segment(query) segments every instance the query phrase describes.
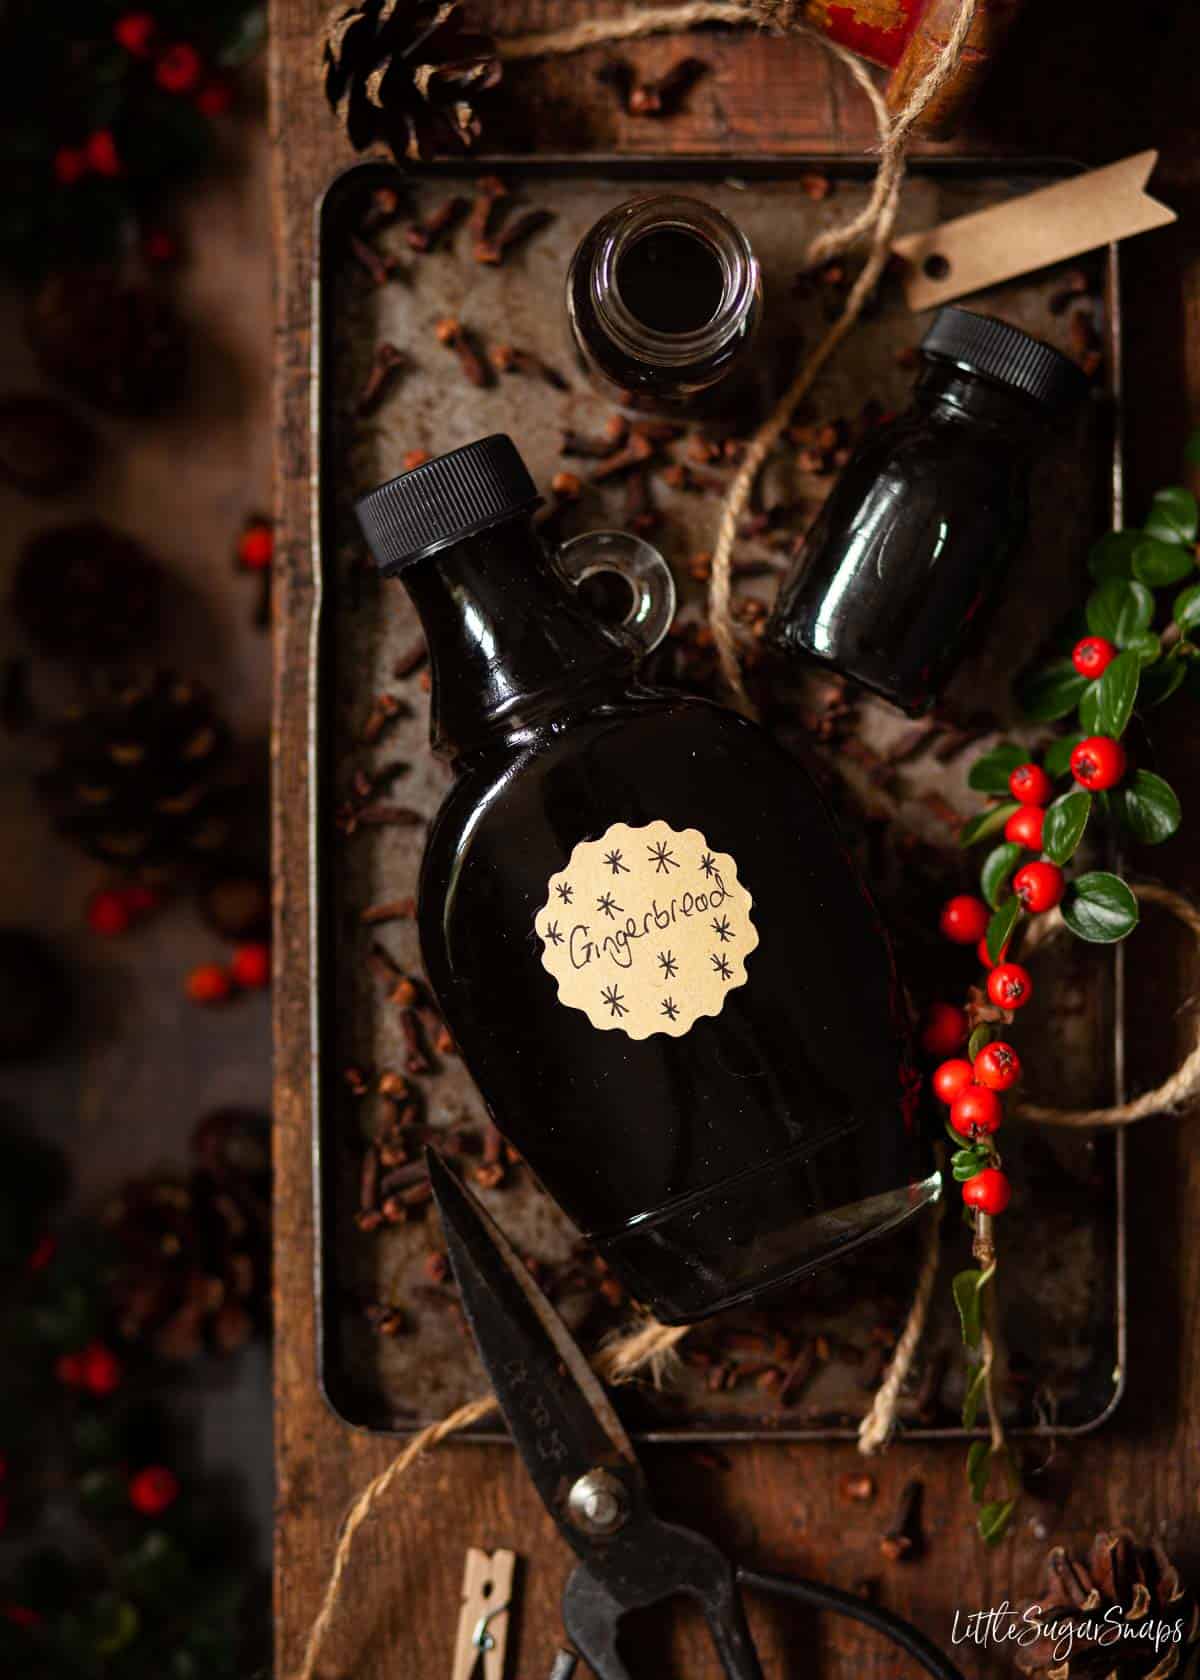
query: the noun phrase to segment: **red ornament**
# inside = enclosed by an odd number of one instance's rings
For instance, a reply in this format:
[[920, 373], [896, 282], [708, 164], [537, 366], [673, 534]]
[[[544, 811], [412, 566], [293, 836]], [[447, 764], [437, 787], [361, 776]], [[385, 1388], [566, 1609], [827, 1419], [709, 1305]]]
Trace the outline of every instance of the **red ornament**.
[[201, 114], [209, 118], [216, 118], [228, 112], [232, 107], [234, 100], [234, 90], [231, 82], [222, 77], [214, 77], [204, 83], [196, 94], [194, 103]]
[[974, 1082], [974, 1071], [970, 1062], [961, 1058], [948, 1060], [940, 1064], [933, 1074], [932, 1083], [935, 1094], [942, 1103], [949, 1106]]
[[203, 72], [203, 62], [197, 49], [188, 42], [179, 42], [167, 47], [158, 57], [154, 72], [156, 83], [166, 91], [177, 94], [189, 94], [199, 86]]
[[202, 1005], [212, 1005], [226, 1001], [232, 993], [233, 983], [227, 970], [219, 964], [205, 964], [194, 968], [187, 976], [185, 987], [189, 1000]]
[[263, 942], [251, 942], [239, 946], [235, 952], [229, 969], [236, 984], [246, 989], [263, 989], [271, 984], [271, 955], [269, 945]]
[[997, 1168], [985, 1168], [962, 1185], [963, 1202], [979, 1212], [991, 1215], [998, 1215], [1006, 1209], [1011, 1198], [1011, 1185], [1006, 1175]]
[[274, 555], [274, 534], [272, 525], [264, 519], [254, 518], [247, 522], [238, 541], [237, 552], [238, 563], [246, 570], [266, 570], [272, 563]]
[[113, 179], [122, 173], [122, 164], [112, 132], [106, 128], [92, 132], [85, 144], [87, 162], [93, 173]]
[[989, 921], [989, 910], [979, 897], [963, 894], [950, 898], [942, 908], [939, 924], [942, 935], [953, 942], [966, 945], [976, 943], [985, 932]]
[[113, 889], [102, 889], [92, 894], [87, 906], [87, 923], [92, 932], [106, 938], [119, 936], [127, 931], [133, 919], [133, 915], [121, 892]]
[[1119, 649], [1110, 641], [1098, 635], [1081, 639], [1073, 648], [1072, 659], [1076, 672], [1089, 679], [1099, 678], [1117, 655]]
[[958, 1096], [951, 1106], [950, 1123], [954, 1130], [967, 1137], [979, 1134], [989, 1135], [998, 1130], [1003, 1120], [1003, 1110], [999, 1098], [994, 1091], [979, 1085], [972, 1085]]
[[975, 1060], [973, 1072], [978, 1084], [992, 1091], [1003, 1092], [1013, 1088], [1021, 1079], [1022, 1069], [1018, 1055], [1012, 1047], [1003, 1041], [994, 1041], [983, 1048]]
[[81, 1354], [81, 1367], [82, 1385], [94, 1395], [102, 1397], [111, 1395], [120, 1387], [123, 1375], [121, 1363], [115, 1354], [101, 1342], [92, 1342]]
[[1126, 754], [1120, 742], [1109, 736], [1097, 735], [1084, 739], [1073, 749], [1070, 760], [1071, 772], [1077, 782], [1088, 791], [1103, 791], [1116, 785], [1124, 775], [1127, 764]]
[[1053, 792], [1053, 784], [1044, 770], [1030, 761], [1015, 768], [1009, 778], [1009, 786], [1012, 796], [1024, 805], [1043, 806], [1050, 800]]
[[934, 1002], [927, 1012], [920, 1040], [922, 1047], [929, 1055], [941, 1058], [950, 1057], [966, 1043], [969, 1033], [967, 1016], [963, 1009], [945, 1002]]
[[161, 1466], [150, 1466], [139, 1471], [131, 1477], [129, 1485], [129, 1497], [131, 1505], [142, 1515], [152, 1517], [160, 1516], [175, 1503], [180, 1491], [178, 1479], [169, 1468]]
[[1030, 1000], [1033, 990], [1031, 976], [1023, 966], [1010, 962], [1002, 962], [992, 969], [988, 977], [987, 990], [990, 1001], [998, 1007], [1008, 1010], [1015, 1010], [1022, 1007]]
[[63, 146], [57, 149], [54, 157], [53, 168], [56, 181], [61, 185], [68, 186], [74, 184], [87, 173], [88, 159], [84, 149]]
[[154, 228], [147, 231], [143, 237], [142, 246], [143, 255], [148, 262], [155, 265], [166, 265], [174, 262], [179, 255], [177, 242], [170, 232], [162, 228]]
[[1004, 827], [1004, 839], [1035, 851], [1042, 849], [1045, 811], [1041, 806], [1023, 805], [1011, 814]]
[[1019, 869], [1013, 877], [1013, 888], [1023, 908], [1032, 913], [1042, 913], [1055, 907], [1062, 899], [1065, 888], [1065, 881], [1062, 869], [1050, 862], [1042, 860], [1032, 862]]
[[113, 31], [114, 40], [133, 56], [144, 57], [149, 55], [150, 47], [156, 32], [156, 23], [151, 13], [134, 11], [124, 14], [116, 20]]

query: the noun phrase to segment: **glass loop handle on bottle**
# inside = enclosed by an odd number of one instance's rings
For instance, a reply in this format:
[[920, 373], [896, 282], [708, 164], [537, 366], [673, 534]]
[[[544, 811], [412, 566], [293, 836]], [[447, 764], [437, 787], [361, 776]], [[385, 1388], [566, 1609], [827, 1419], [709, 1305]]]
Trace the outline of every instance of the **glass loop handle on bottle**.
[[[604, 530], [582, 534], [563, 543], [556, 552], [556, 563], [561, 573], [605, 619], [632, 635], [646, 656], [662, 642], [674, 618], [678, 601], [673, 573], [659, 550], [639, 536], [624, 531]], [[604, 585], [619, 580], [618, 589], [611, 592]], [[616, 595], [620, 605], [614, 609], [610, 605]]]

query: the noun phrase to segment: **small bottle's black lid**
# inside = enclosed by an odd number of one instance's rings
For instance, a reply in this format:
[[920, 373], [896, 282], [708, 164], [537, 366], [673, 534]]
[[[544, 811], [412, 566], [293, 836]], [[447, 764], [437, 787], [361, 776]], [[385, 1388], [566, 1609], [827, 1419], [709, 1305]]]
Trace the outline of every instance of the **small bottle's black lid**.
[[533, 508], [542, 500], [516, 446], [506, 434], [493, 434], [428, 461], [367, 493], [355, 506], [358, 520], [381, 573], [393, 575], [413, 562], [518, 513]]
[[924, 354], [946, 359], [973, 373], [994, 379], [1052, 409], [1061, 409], [1080, 401], [1088, 389], [1088, 380], [1074, 362], [1052, 346], [1003, 321], [951, 306], [940, 309], [920, 346]]

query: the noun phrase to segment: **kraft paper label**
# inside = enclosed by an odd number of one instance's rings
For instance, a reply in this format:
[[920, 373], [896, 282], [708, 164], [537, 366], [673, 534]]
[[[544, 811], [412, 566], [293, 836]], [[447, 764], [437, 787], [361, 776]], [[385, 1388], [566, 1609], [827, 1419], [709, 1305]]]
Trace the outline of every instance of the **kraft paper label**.
[[557, 982], [560, 1002], [583, 1011], [597, 1029], [622, 1031], [637, 1041], [660, 1032], [679, 1038], [700, 1018], [719, 1014], [729, 993], [746, 983], [746, 959], [760, 941], [751, 917], [752, 897], [738, 881], [735, 859], [713, 849], [697, 829], [678, 831], [660, 820], [639, 828], [615, 823], [598, 839], [578, 842], [565, 869], [550, 877], [546, 901], [535, 915], [534, 926], [542, 945], [542, 964]]

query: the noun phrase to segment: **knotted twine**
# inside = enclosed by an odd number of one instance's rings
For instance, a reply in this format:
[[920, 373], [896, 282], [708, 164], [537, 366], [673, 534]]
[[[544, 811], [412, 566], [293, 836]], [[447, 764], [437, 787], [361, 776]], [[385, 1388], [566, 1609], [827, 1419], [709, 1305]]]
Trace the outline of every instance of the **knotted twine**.
[[[723, 677], [740, 711], [754, 715], [741, 673], [737, 634], [731, 612], [732, 555], [739, 522], [760, 469], [821, 370], [855, 324], [887, 264], [911, 135], [926, 106], [955, 72], [980, 0], [963, 0], [954, 27], [934, 65], [895, 118], [890, 116], [874, 80], [859, 59], [803, 24], [788, 1], [688, 0], [682, 5], [646, 7], [611, 19], [590, 19], [559, 31], [527, 35], [499, 42], [500, 56], [512, 60], [569, 54], [593, 46], [718, 23], [739, 25], [768, 20], [792, 32], [809, 34], [848, 71], [871, 105], [878, 133], [878, 164], [866, 205], [855, 216], [815, 237], [807, 249], [804, 266], [814, 268], [869, 238], [866, 260], [839, 313], [752, 439], [722, 507], [713, 554], [708, 613]], [[452, 1435], [475, 1426], [496, 1411], [495, 1397], [488, 1394], [465, 1404], [413, 1435], [395, 1459], [360, 1492], [343, 1521], [321, 1607], [312, 1625], [296, 1680], [312, 1680], [335, 1616], [358, 1529], [418, 1459]], [[920, 1342], [938, 1270], [940, 1230], [946, 1201], [940, 1197], [925, 1218], [921, 1261], [912, 1306], [888, 1368], [858, 1432], [859, 1451], [870, 1455], [885, 1446], [895, 1427], [897, 1404]], [[1073, 1111], [1022, 1102], [1015, 1112], [1036, 1123], [1074, 1127], [1117, 1126], [1182, 1107], [1200, 1088], [1200, 1040], [1178, 1068], [1161, 1086], [1124, 1105]], [[660, 1386], [689, 1327], [668, 1327], [648, 1318], [600, 1350], [593, 1362], [598, 1374], [614, 1386], [642, 1377]], [[1186, 899], [1160, 886], [1141, 884], [1133, 888], [1139, 899], [1160, 905], [1184, 923], [1200, 946], [1200, 914]], [[1060, 919], [1042, 918], [1043, 941], [1063, 928]]]

